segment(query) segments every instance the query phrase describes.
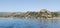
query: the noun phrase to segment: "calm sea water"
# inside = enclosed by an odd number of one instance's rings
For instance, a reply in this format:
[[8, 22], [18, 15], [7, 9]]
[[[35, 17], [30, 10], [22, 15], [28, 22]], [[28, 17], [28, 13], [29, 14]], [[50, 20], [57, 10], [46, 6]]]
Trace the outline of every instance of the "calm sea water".
[[24, 19], [20, 18], [21, 19], [17, 18], [0, 18], [0, 28], [60, 28], [60, 20], [58, 19], [46, 19], [48, 20], [40, 19], [26, 19], [22, 18]]

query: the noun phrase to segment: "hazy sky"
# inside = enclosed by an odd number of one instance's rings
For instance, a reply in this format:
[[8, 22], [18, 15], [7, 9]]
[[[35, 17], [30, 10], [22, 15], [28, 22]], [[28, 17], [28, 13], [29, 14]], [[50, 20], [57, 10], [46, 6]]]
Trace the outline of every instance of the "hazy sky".
[[42, 9], [46, 9], [50, 11], [60, 11], [60, 0], [0, 0], [0, 12], [20, 12], [33, 11], [40, 11]]

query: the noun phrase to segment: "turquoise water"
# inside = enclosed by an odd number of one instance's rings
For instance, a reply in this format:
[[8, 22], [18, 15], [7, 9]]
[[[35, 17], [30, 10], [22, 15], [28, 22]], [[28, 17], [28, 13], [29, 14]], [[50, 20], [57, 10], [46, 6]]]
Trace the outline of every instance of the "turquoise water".
[[24, 19], [20, 18], [21, 19], [17, 18], [0, 18], [0, 28], [60, 28], [60, 20], [58, 19], [50, 19], [46, 20], [40, 19], [26, 19], [22, 18]]

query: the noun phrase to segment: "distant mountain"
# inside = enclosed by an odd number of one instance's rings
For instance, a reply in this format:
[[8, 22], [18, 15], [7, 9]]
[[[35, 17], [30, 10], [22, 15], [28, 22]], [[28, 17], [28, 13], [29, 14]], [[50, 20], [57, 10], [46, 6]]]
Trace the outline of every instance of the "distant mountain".
[[14, 14], [19, 14], [23, 12], [0, 12], [0, 16], [6, 16]]

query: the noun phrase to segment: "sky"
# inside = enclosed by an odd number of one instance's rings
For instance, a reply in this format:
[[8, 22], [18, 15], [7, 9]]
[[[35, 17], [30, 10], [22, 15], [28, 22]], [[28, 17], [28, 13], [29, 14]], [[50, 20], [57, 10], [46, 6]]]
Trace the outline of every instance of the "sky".
[[60, 11], [60, 0], [0, 0], [0, 12], [23, 12], [32, 11], [36, 11], [37, 12], [41, 10], [42, 9], [46, 9], [50, 11], [54, 11], [52, 12], [56, 11]]

